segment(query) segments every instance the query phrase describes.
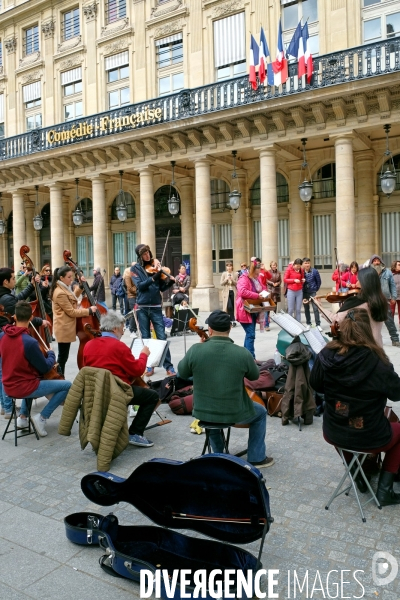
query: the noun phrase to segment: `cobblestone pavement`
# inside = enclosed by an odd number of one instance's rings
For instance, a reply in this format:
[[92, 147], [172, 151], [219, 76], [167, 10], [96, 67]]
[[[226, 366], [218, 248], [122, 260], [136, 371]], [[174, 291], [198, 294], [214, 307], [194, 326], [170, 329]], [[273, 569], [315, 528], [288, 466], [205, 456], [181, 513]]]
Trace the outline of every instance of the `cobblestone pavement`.
[[[378, 551], [385, 551], [400, 558], [400, 507], [387, 507], [380, 511], [370, 503], [365, 509], [367, 522], [362, 524], [354, 497], [340, 496], [327, 512], [323, 507], [341, 477], [343, 468], [335, 450], [322, 440], [320, 417], [301, 432], [293, 424], [282, 429], [280, 418], [269, 418], [267, 428], [267, 453], [275, 459], [275, 465], [264, 472], [271, 499], [272, 514], [275, 520], [266, 539], [262, 561], [265, 569], [279, 569], [278, 582], [279, 598], [354, 598], [400, 600], [400, 575], [387, 587], [378, 587], [372, 580], [372, 556]], [[18, 440], [18, 448], [14, 447], [13, 434], [0, 444], [2, 463], [0, 478], [0, 539], [1, 543], [0, 598], [15, 600], [34, 598], [57, 600], [111, 598], [115, 600], [139, 598], [139, 586], [127, 580], [113, 578], [102, 572], [98, 564], [101, 551], [96, 547], [82, 547], [71, 544], [65, 537], [63, 519], [70, 513], [92, 510], [106, 514], [113, 509], [121, 524], [147, 524], [147, 519], [127, 503], [106, 509], [92, 505], [81, 492], [80, 483], [82, 476], [96, 469], [96, 457], [91, 449], [80, 450], [77, 423], [70, 437], [60, 437], [56, 431], [62, 409], [58, 409], [47, 423], [48, 436], [37, 441], [34, 436]], [[151, 449], [129, 447], [112, 463], [111, 472], [126, 477], [143, 461], [156, 457], [186, 460], [201, 454], [204, 436], [193, 435], [189, 428], [191, 416], [174, 416], [164, 404], [159, 411], [172, 420], [172, 424], [151, 430], [147, 435], [155, 442]], [[256, 350], [259, 360], [273, 357], [278, 329], [274, 323], [270, 332], [257, 333]], [[236, 452], [244, 448], [248, 434], [246, 430], [234, 429], [231, 438], [231, 450]], [[184, 353], [184, 337], [173, 337], [170, 348], [175, 367]], [[387, 331], [384, 327], [385, 349], [400, 373], [400, 350], [391, 346]], [[76, 359], [77, 344], [73, 344], [66, 377], [72, 378], [77, 374]], [[301, 582], [308, 571], [309, 586], [295, 593], [293, 589], [294, 570]], [[232, 330], [232, 338], [239, 344], [243, 344], [244, 332], [239, 326]], [[196, 335], [186, 337], [187, 347], [199, 341]], [[356, 575], [365, 589], [364, 593], [353, 577], [354, 570], [365, 571]], [[342, 580], [352, 582], [337, 588], [334, 584], [339, 581], [343, 570]], [[34, 414], [43, 407], [43, 398], [33, 408]], [[254, 543], [245, 547], [256, 554], [258, 545]], [[157, 368], [155, 378], [164, 378], [164, 371]], [[0, 419], [0, 434], [4, 429], [7, 421]], [[291, 591], [288, 591], [288, 571], [290, 571]], [[129, 344], [130, 338], [126, 333], [122, 340]], [[330, 583], [327, 588], [327, 573], [333, 570], [329, 578]]]

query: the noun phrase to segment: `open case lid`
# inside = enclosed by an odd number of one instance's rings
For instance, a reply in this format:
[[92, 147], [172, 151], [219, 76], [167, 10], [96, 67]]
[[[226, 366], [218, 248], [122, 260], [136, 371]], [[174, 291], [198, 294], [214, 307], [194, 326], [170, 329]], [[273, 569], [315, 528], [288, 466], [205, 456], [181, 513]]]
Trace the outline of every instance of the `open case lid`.
[[97, 472], [84, 476], [81, 482], [82, 491], [89, 500], [101, 506], [110, 506], [120, 502], [129, 502], [159, 526], [177, 529], [191, 529], [219, 540], [234, 543], [248, 543], [261, 538], [268, 531], [271, 521], [268, 492], [260, 471], [239, 458], [224, 454], [210, 454], [185, 462], [172, 461], [164, 459], [153, 459], [140, 465], [126, 480], [109, 473]]

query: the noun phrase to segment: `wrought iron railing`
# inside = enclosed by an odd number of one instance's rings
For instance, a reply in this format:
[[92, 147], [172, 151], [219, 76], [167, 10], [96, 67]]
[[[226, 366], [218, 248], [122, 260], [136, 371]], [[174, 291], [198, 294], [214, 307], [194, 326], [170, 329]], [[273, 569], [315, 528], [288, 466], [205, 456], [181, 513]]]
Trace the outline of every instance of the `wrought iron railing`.
[[186, 89], [176, 93], [137, 104], [131, 105], [48, 127], [42, 128], [0, 140], [0, 161], [48, 150], [72, 145], [79, 142], [99, 138], [126, 131], [138, 129], [162, 122], [175, 121], [266, 101], [286, 97], [306, 91], [315, 90], [335, 85], [393, 73], [400, 71], [400, 36], [389, 40], [348, 49], [314, 58], [314, 71], [310, 84], [305, 84], [304, 79], [297, 76], [297, 63], [289, 64], [289, 77], [286, 83], [280, 87], [261, 85], [255, 90], [250, 87], [247, 76], [217, 82], [194, 89]]

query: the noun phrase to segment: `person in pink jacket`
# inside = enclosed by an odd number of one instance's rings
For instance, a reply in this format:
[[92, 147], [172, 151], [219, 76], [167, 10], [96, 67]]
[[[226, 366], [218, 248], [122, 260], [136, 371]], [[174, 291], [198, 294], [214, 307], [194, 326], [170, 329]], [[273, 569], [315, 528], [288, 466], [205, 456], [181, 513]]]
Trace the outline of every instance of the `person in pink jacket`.
[[254, 261], [250, 267], [249, 272], [244, 274], [239, 277], [237, 284], [236, 311], [236, 319], [242, 326], [245, 331], [244, 347], [248, 349], [255, 359], [255, 351], [254, 346], [257, 314], [252, 314], [246, 311], [244, 307], [244, 300], [258, 299], [262, 297], [261, 292], [265, 289], [259, 279], [260, 271], [260, 263]]
[[288, 313], [296, 318], [301, 323], [301, 310], [303, 298], [303, 284], [305, 281], [304, 271], [302, 268], [302, 259], [296, 258], [293, 263], [294, 264], [289, 265], [284, 275], [284, 281], [287, 286], [287, 291]]

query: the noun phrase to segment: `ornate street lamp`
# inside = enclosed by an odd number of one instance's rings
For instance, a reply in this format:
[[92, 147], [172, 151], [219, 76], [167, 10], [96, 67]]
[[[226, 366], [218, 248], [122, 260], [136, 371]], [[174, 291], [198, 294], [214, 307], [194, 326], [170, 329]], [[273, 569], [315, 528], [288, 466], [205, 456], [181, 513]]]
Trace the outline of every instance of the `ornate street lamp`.
[[305, 148], [307, 140], [306, 138], [302, 138], [301, 140], [303, 147], [303, 163], [301, 167], [300, 176], [300, 181], [302, 178], [302, 172], [308, 167], [309, 182], [306, 176], [306, 172], [304, 172], [304, 181], [298, 186], [300, 198], [307, 205], [310, 201], [312, 197], [313, 193], [313, 185], [310, 170], [306, 158], [306, 152]]
[[[0, 223], [0, 235], [3, 235], [5, 232], [6, 228], [6, 224], [3, 218], [3, 208], [1, 204], [0, 206], [0, 216], [1, 214]], [[1, 191], [0, 194], [0, 200], [1, 202], [2, 193]]]
[[38, 192], [39, 186], [35, 184], [36, 196], [36, 213], [34, 217], [33, 218], [33, 225], [35, 230], [38, 231], [42, 230], [43, 226], [43, 219], [40, 212], [39, 207], [38, 196]]
[[173, 186], [175, 186], [174, 174], [174, 170], [176, 162], [175, 161], [171, 161], [170, 163], [172, 168], [172, 179], [170, 185], [170, 189], [168, 203], [168, 209], [170, 213], [173, 217], [179, 213], [180, 205], [179, 198], [175, 196], [174, 192], [173, 191]]
[[[381, 168], [380, 182], [382, 191], [389, 197], [396, 187], [397, 180], [397, 176], [393, 158], [392, 154], [389, 148], [389, 140], [388, 135], [391, 128], [390, 124], [384, 125], [384, 130], [386, 133], [386, 150], [383, 157], [387, 157], [390, 159], [385, 158]], [[387, 160], [387, 167], [385, 172], [383, 174], [383, 168]], [[390, 169], [390, 165], [392, 166], [392, 170]]]
[[122, 185], [122, 178], [124, 171], [120, 170], [119, 172], [120, 178], [119, 203], [116, 207], [116, 211], [117, 217], [119, 221], [123, 222], [127, 219], [128, 213], [128, 211], [125, 200], [125, 197]]
[[84, 220], [84, 217], [79, 196], [79, 178], [75, 178], [76, 188], [76, 204], [77, 202], [76, 208], [73, 212], [72, 214], [74, 226], [78, 227], [82, 225]]
[[229, 207], [236, 212], [240, 205], [241, 194], [238, 180], [236, 170], [236, 160], [237, 150], [232, 151], [233, 161], [233, 167], [232, 178], [233, 182], [232, 184], [233, 190], [229, 194]]

